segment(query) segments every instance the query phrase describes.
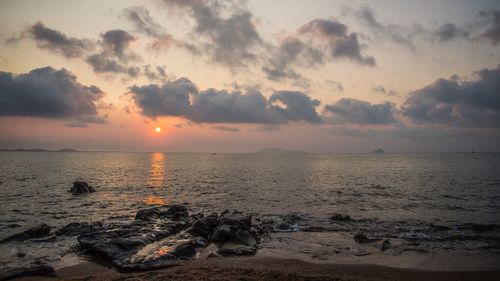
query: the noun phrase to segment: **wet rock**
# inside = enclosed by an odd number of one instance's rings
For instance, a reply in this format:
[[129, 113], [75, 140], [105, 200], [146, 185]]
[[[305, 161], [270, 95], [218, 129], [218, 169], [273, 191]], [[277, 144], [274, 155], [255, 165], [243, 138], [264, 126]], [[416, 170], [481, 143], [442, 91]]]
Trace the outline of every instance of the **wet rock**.
[[365, 234], [361, 233], [358, 233], [354, 235], [354, 240], [358, 243], [370, 243], [376, 240], [368, 238]]
[[384, 251], [390, 249], [392, 245], [391, 244], [390, 240], [386, 239], [387, 240], [384, 240], [382, 244], [381, 251]]
[[212, 214], [212, 215], [198, 219], [192, 224], [190, 230], [188, 231], [194, 235], [199, 236], [201, 236], [207, 238], [208, 238], [210, 234], [212, 234], [218, 222], [218, 217], [216, 214]]
[[[205, 247], [214, 247], [214, 251], [220, 251], [220, 255], [246, 255], [255, 254], [256, 247], [265, 231], [253, 225], [251, 216], [235, 212], [225, 212], [219, 217], [216, 213], [205, 217], [199, 214], [189, 217], [187, 209], [181, 205], [168, 205], [139, 210], [132, 223], [108, 226], [104, 228], [99, 224], [70, 224], [57, 231], [62, 235], [71, 235], [84, 232], [77, 237], [80, 245], [90, 255], [109, 261], [114, 266], [121, 270], [131, 270], [138, 271], [154, 269], [178, 264], [179, 259], [189, 258], [196, 255], [196, 248]], [[217, 245], [221, 246], [218, 250]]]
[[177, 257], [181, 258], [194, 256], [196, 254], [196, 250], [195, 249], [192, 245], [188, 244], [183, 244], [178, 246], [170, 253]]
[[4, 243], [14, 241], [23, 241], [29, 239], [37, 238], [46, 236], [50, 234], [51, 227], [46, 224], [41, 224], [34, 227], [19, 233], [12, 235], [1, 240], [0, 239], [0, 243]]
[[103, 230], [103, 225], [99, 222], [85, 223], [81, 223], [73, 222], [75, 223], [70, 223], [55, 232], [56, 236], [72, 236], [79, 235], [87, 233], [99, 231]]
[[248, 245], [252, 245], [256, 244], [256, 239], [253, 234], [248, 231], [251, 229], [251, 216], [247, 216], [240, 213], [227, 213], [222, 216], [218, 225], [215, 230], [211, 236], [211, 241], [221, 243], [229, 242], [233, 242], [239, 244]]
[[45, 264], [40, 264], [42, 265], [35, 265], [28, 267], [9, 270], [5, 272], [1, 272], [0, 275], [0, 281], [7, 280], [15, 278], [31, 276], [46, 276], [54, 273], [54, 269], [50, 266]]
[[203, 237], [193, 237], [189, 242], [193, 247], [197, 248], [206, 247], [208, 244], [209, 243], [208, 240]]
[[183, 218], [188, 218], [188, 212], [186, 207], [181, 205], [173, 204], [175, 205], [165, 205], [157, 207], [146, 209], [142, 209], [137, 212], [135, 219], [138, 220], [149, 221], [166, 218], [166, 219], [179, 220]]
[[349, 215], [335, 214], [330, 217], [330, 220], [337, 221], [350, 221], [351, 219]]
[[96, 190], [91, 186], [87, 183], [83, 181], [75, 181], [74, 183], [73, 181], [73, 186], [70, 190], [70, 191], [73, 195], [77, 195], [87, 193], [95, 192]]
[[310, 227], [306, 227], [302, 229], [302, 231], [307, 232], [321, 232], [325, 231], [325, 228], [320, 226], [308, 226]]
[[226, 243], [221, 246], [217, 252], [219, 254], [223, 256], [236, 256], [249, 255], [253, 255], [256, 253], [256, 249], [257, 248], [244, 245], [233, 243]]

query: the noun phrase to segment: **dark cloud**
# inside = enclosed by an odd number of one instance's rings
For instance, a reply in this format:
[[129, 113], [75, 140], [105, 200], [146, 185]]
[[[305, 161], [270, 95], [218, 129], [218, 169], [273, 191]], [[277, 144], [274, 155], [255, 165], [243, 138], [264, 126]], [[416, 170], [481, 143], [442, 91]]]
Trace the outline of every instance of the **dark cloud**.
[[160, 81], [162, 82], [166, 80], [167, 79], [167, 75], [164, 67], [157, 66], [154, 68], [149, 65], [145, 65], [144, 67], [143, 65], [143, 75], [151, 81]]
[[[292, 121], [303, 121], [311, 123], [320, 123], [321, 119], [316, 111], [316, 107], [320, 105], [320, 101], [313, 99], [301, 92], [295, 91], [276, 91], [269, 99], [270, 104], [271, 102], [271, 107], [286, 116], [286, 119]], [[285, 105], [280, 107], [280, 104]]]
[[420, 26], [416, 25], [409, 27], [391, 23], [383, 23], [377, 19], [375, 12], [370, 6], [364, 6], [358, 9], [354, 9], [347, 7], [343, 7], [343, 13], [353, 16], [370, 30], [377, 39], [385, 39], [408, 48], [413, 51], [416, 51], [416, 47], [413, 41], [415, 36], [425, 32]]
[[380, 85], [376, 85], [372, 87], [372, 91], [377, 93], [381, 93], [388, 96], [398, 96], [398, 94], [395, 90], [391, 89], [386, 89], [384, 86]]
[[103, 117], [98, 116], [98, 103], [105, 94], [95, 86], [85, 86], [79, 83], [74, 75], [70, 72], [64, 69], [56, 70], [50, 67], [46, 67], [33, 70], [27, 73], [17, 75], [0, 71], [0, 116], [27, 116], [66, 119], [73, 119], [80, 122], [91, 123], [101, 123], [105, 121]]
[[315, 100], [300, 92], [280, 91], [276, 92], [268, 99], [255, 89], [246, 89], [245, 93], [238, 91], [229, 92], [225, 90], [208, 89], [203, 91], [198, 91], [197, 87], [189, 80], [185, 78], [167, 82], [161, 86], [151, 84], [146, 86], [134, 86], [130, 88], [130, 93], [135, 103], [142, 111], [143, 115], [152, 118], [160, 116], [180, 116], [198, 123], [244, 123], [267, 124], [284, 124], [291, 121], [317, 123], [322, 122], [320, 118], [314, 109], [319, 105], [319, 101]]
[[190, 96], [198, 93], [197, 87], [189, 79], [181, 78], [180, 79], [168, 82], [160, 86], [153, 84], [145, 86], [134, 86], [130, 87], [130, 92], [137, 106], [141, 109], [144, 116], [155, 118], [159, 116], [185, 116], [189, 114], [191, 109]]
[[46, 27], [42, 22], [38, 22], [26, 29], [19, 37], [8, 39], [6, 43], [11, 43], [24, 38], [29, 38], [35, 41], [39, 48], [44, 49], [61, 54], [68, 58], [74, 58], [83, 56], [88, 51], [92, 49], [93, 43], [89, 40], [70, 37], [59, 31]]
[[187, 1], [171, 0], [162, 0], [163, 3], [172, 8], [177, 8], [187, 12], [191, 15], [195, 22], [195, 26], [193, 32], [206, 41], [201, 45], [211, 56], [214, 62], [222, 64], [232, 68], [245, 66], [248, 61], [253, 61], [257, 58], [254, 49], [264, 43], [263, 42], [255, 26], [251, 12], [245, 8], [240, 1], [227, 1], [223, 3], [216, 1], [201, 1], [191, 0]]
[[188, 50], [194, 54], [193, 47], [188, 44], [183, 43], [176, 39], [170, 34], [164, 31], [161, 25], [155, 20], [151, 16], [149, 12], [145, 7], [141, 6], [132, 6], [123, 10], [123, 14], [125, 18], [135, 26], [136, 30], [147, 35], [148, 36], [153, 38], [153, 42], [148, 45], [152, 49], [158, 51], [170, 48], [172, 46], [178, 46]]
[[332, 59], [347, 59], [363, 65], [372, 66], [376, 65], [375, 60], [372, 56], [365, 56], [361, 54], [361, 46], [358, 40], [358, 37], [356, 33], [348, 33], [347, 28], [344, 24], [332, 19], [327, 20], [323, 19], [315, 19], [299, 28], [299, 33], [303, 35], [311, 35], [327, 43], [328, 47], [328, 52]]
[[130, 50], [130, 44], [136, 40], [136, 38], [124, 30], [116, 29], [114, 30], [110, 30], [102, 34], [101, 33], [100, 48], [100, 52], [88, 56], [85, 60], [92, 68], [95, 73], [101, 73], [124, 74], [130, 77], [138, 77], [141, 73], [140, 67], [128, 64], [132, 61], [139, 60], [139, 56]]
[[484, 69], [477, 72], [477, 79], [470, 81], [462, 81], [459, 79], [439, 79], [434, 83], [423, 88], [410, 93], [402, 107], [402, 113], [417, 123], [427, 123], [446, 124], [459, 127], [492, 127], [496, 128], [500, 127], [500, 68], [494, 69]]
[[296, 65], [306, 67], [311, 67], [323, 64], [324, 60], [324, 55], [322, 51], [306, 44], [296, 37], [289, 37], [282, 41], [280, 45], [272, 51], [272, 55], [269, 59], [266, 65], [261, 68], [266, 75], [266, 78], [273, 81], [280, 81], [284, 79], [288, 79], [297, 80], [304, 79], [300, 74], [295, 71], [293, 65]]
[[132, 42], [137, 39], [126, 31], [118, 29], [114, 30], [110, 30], [106, 32], [101, 35], [102, 40], [102, 44], [106, 52], [108, 52], [112, 55], [123, 60], [128, 59], [129, 55], [126, 54], [126, 52]]
[[439, 27], [435, 33], [435, 36], [442, 42], [451, 41], [458, 38], [467, 38], [469, 34], [469, 33], [456, 27], [453, 23], [447, 23]]
[[482, 11], [480, 12], [480, 16], [488, 21], [489, 26], [487, 30], [480, 36], [489, 40], [495, 45], [500, 41], [500, 10], [492, 10], [490, 11]]
[[125, 9], [123, 13], [127, 20], [133, 23], [135, 27], [138, 31], [142, 32], [149, 36], [156, 37], [163, 35], [163, 31], [161, 25], [154, 20], [150, 15], [148, 10], [142, 6], [132, 6]]
[[229, 132], [239, 132], [240, 130], [240, 129], [235, 127], [219, 126], [213, 126], [210, 128], [217, 130]]
[[261, 69], [265, 74], [267, 79], [273, 81], [292, 80], [296, 85], [306, 87], [309, 85], [309, 80], [301, 75], [295, 67], [308, 68], [324, 65], [330, 59], [347, 59], [363, 65], [371, 66], [375, 65], [375, 59], [370, 56], [365, 56], [361, 54], [361, 48], [356, 33], [348, 33], [348, 29], [346, 25], [333, 19], [315, 19], [300, 27], [297, 32], [297, 36], [290, 36], [282, 40], [277, 47], [271, 47], [269, 51], [270, 55]]
[[383, 125], [395, 123], [395, 118], [394, 114], [396, 110], [395, 108], [395, 104], [389, 102], [385, 102], [378, 104], [371, 104], [371, 103], [355, 99], [347, 98], [343, 98], [335, 103], [325, 106], [325, 120], [335, 124], [346, 124], [350, 123], [354, 124], [371, 125]]

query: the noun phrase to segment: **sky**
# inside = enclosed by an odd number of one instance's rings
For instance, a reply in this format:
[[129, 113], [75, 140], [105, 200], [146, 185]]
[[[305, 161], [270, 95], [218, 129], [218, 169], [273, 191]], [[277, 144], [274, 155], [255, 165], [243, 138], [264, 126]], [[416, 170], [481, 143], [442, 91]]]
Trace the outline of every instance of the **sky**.
[[393, 153], [436, 152], [500, 151], [500, 2], [483, 0], [403, 1], [390, 0], [368, 1], [243, 0], [51, 1], [0, 1], [0, 149], [35, 148], [58, 149], [69, 147], [82, 150], [197, 152], [246, 152], [270, 147], [324, 153], [364, 153], [380, 148]]

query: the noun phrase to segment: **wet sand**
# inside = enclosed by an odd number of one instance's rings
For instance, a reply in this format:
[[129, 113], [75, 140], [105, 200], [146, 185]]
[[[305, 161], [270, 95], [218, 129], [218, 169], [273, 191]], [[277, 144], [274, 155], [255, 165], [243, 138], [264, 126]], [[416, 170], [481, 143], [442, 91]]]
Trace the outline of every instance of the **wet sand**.
[[242, 258], [216, 258], [183, 262], [180, 265], [163, 269], [144, 272], [122, 273], [93, 263], [87, 262], [74, 266], [60, 269], [56, 271], [56, 277], [28, 277], [16, 279], [25, 281], [40, 280], [96, 280], [100, 281], [109, 280], [134, 280], [138, 281], [145, 280], [270, 280], [274, 281], [287, 280], [334, 280], [338, 281], [377, 280], [400, 280], [411, 281], [415, 280], [438, 281], [482, 280], [481, 281], [500, 280], [500, 270], [494, 271], [470, 271], [466, 272], [452, 271], [432, 271], [387, 267], [376, 265], [319, 264], [291, 259], [285, 259], [254, 257]]

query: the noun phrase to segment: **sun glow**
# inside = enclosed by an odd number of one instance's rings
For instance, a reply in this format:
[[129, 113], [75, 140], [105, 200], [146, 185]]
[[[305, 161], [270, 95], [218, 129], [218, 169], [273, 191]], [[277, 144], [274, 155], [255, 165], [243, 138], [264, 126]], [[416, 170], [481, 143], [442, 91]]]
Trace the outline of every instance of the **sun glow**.
[[159, 127], [158, 126], [155, 130], [156, 133], [160, 133], [161, 132], [161, 128]]

